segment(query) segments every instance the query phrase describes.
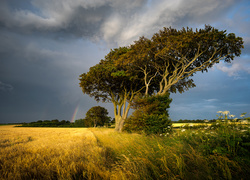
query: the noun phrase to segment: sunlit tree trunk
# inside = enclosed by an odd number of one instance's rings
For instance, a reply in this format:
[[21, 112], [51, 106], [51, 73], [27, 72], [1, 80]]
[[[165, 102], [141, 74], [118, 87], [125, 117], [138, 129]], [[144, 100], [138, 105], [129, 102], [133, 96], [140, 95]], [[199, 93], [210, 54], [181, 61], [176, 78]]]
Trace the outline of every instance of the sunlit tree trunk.
[[130, 103], [126, 104], [126, 102], [120, 105], [115, 104], [117, 103], [112, 103], [114, 104], [114, 108], [115, 122], [115, 130], [119, 132], [121, 132], [124, 125], [126, 119], [127, 119], [131, 104]]
[[123, 128], [126, 118], [127, 120], [128, 115], [131, 105], [131, 100], [132, 100], [134, 96], [133, 92], [129, 100], [126, 99], [128, 99], [127, 96], [128, 94], [125, 93], [124, 98], [119, 101], [120, 102], [114, 101], [113, 102], [114, 108], [115, 124], [115, 130], [119, 132], [121, 132]]

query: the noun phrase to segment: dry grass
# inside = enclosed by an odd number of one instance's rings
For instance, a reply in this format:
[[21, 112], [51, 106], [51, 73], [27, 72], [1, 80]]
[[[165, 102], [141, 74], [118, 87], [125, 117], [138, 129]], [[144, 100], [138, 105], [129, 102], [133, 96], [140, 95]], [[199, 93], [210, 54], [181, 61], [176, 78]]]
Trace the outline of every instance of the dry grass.
[[83, 128], [15, 128], [12, 126], [0, 126], [0, 179], [71, 179], [88, 178], [93, 179], [98, 178], [98, 174], [102, 174], [101, 177], [106, 177], [101, 172], [105, 173], [105, 167], [103, 170], [102, 159], [100, 156], [102, 149], [97, 145], [96, 138], [90, 130]]
[[[148, 136], [136, 134], [118, 133], [104, 130], [92, 129], [91, 131], [94, 133], [98, 140], [99, 144], [109, 149], [110, 156], [117, 157], [115, 163], [112, 169], [111, 179], [127, 179], [131, 180], [152, 179], [167, 179], [171, 180], [176, 179], [198, 179], [205, 176], [208, 179], [212, 177], [209, 174], [210, 169], [208, 163], [205, 158], [201, 156], [201, 154], [190, 147], [187, 147], [177, 139], [173, 138], [160, 138], [157, 136]], [[187, 159], [192, 166], [188, 167], [187, 164]], [[186, 176], [188, 171], [189, 177]], [[198, 178], [190, 178], [196, 176]]]
[[[149, 136], [114, 132], [114, 129], [94, 128], [17, 128], [12, 126], [0, 126], [0, 179], [58, 179], [63, 180], [80, 179], [99, 180], [97, 179], [118, 180], [163, 179], [241, 179], [249, 179], [250, 159], [238, 159], [241, 157], [230, 158], [230, 156], [221, 154], [216, 147], [216, 153], [204, 154], [204, 150], [206, 150], [210, 142], [216, 143], [217, 136], [211, 133], [206, 135], [210, 131], [204, 129], [195, 131], [189, 130], [184, 131], [180, 130], [173, 134], [168, 136]], [[214, 136], [213, 141], [205, 139]], [[247, 133], [244, 129], [244, 133]]]

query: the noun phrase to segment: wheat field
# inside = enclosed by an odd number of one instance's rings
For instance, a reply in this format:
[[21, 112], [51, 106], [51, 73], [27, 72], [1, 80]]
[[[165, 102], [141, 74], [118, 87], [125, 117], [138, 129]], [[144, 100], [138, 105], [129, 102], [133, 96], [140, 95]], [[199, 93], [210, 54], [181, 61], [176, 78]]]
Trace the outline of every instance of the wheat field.
[[95, 179], [95, 177], [91, 177], [94, 171], [98, 171], [94, 174], [106, 173], [101, 164], [101, 157], [99, 160], [99, 155], [102, 151], [101, 147], [97, 146], [96, 138], [90, 130], [85, 128], [24, 128], [9, 126], [0, 126], [0, 179], [83, 179], [81, 178], [90, 179]]

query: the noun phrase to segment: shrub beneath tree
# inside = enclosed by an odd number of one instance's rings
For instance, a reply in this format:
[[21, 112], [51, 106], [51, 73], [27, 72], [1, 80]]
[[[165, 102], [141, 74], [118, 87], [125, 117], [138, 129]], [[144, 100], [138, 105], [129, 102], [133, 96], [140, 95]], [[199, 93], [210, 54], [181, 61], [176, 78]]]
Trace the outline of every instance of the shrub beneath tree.
[[134, 102], [132, 106], [135, 110], [131, 116], [129, 117], [124, 126], [124, 131], [131, 132], [143, 133], [148, 134], [160, 134], [165, 133], [171, 131], [171, 121], [169, 117], [168, 111], [167, 109], [171, 106], [169, 106], [172, 100], [173, 99], [169, 98], [169, 93], [168, 93], [164, 95], [150, 96], [142, 97], [137, 97]]

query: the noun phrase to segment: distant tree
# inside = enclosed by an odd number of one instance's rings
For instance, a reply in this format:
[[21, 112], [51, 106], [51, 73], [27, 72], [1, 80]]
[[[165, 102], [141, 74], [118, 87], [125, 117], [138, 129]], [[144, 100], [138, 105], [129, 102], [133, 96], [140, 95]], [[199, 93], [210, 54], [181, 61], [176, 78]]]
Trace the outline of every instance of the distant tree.
[[87, 127], [85, 121], [85, 119], [77, 119], [79, 120], [75, 120], [74, 125], [76, 127]]
[[108, 115], [108, 112], [106, 108], [99, 106], [95, 106], [88, 110], [88, 113], [87, 111], [86, 115], [85, 121], [90, 121], [93, 125], [95, 127], [100, 126], [104, 126], [104, 124], [110, 120], [110, 117], [106, 116]]
[[61, 123], [62, 124], [66, 124], [66, 120], [62, 120]]
[[57, 119], [53, 119], [55, 120], [51, 120], [51, 122], [56, 124], [57, 123], [60, 121]]
[[22, 126], [37, 127], [66, 127], [70, 126], [70, 122], [68, 121], [63, 120], [60, 122], [59, 120], [55, 119], [53, 120], [47, 120], [41, 121], [43, 120], [38, 120], [37, 122], [23, 123]]

